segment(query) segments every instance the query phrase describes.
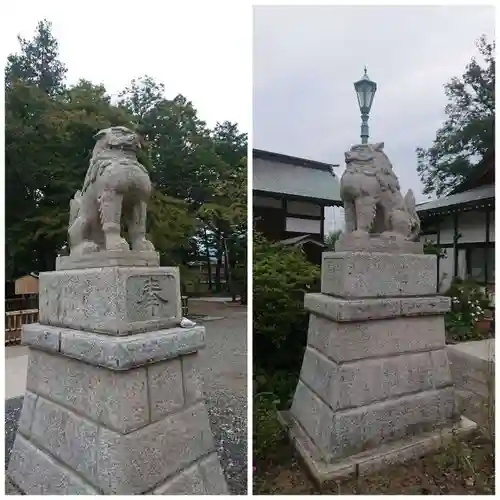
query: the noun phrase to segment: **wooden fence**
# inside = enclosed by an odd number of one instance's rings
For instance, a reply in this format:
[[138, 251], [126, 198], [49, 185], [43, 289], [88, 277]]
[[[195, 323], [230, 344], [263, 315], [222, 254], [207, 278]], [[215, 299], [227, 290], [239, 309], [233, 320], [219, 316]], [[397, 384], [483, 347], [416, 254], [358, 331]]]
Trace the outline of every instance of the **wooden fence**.
[[5, 316], [5, 345], [10, 345], [19, 344], [21, 341], [21, 337], [22, 325], [34, 323], [38, 322], [38, 309], [25, 309], [27, 310], [11, 311], [6, 311]]

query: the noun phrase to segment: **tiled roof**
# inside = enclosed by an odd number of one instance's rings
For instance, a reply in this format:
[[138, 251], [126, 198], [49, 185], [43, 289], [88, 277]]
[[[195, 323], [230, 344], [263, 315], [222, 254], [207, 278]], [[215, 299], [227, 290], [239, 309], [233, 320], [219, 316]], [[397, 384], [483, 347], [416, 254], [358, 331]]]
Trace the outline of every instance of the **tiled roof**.
[[340, 204], [340, 185], [338, 177], [333, 172], [334, 165], [273, 153], [266, 152], [259, 150], [254, 150], [253, 167], [253, 190], [258, 191], [296, 196], [304, 198], [313, 198], [327, 205], [335, 205]]
[[474, 202], [484, 202], [495, 197], [495, 192], [494, 185], [487, 185], [460, 193], [447, 196], [442, 198], [419, 204], [416, 207], [417, 212], [433, 211], [468, 204], [474, 204]]

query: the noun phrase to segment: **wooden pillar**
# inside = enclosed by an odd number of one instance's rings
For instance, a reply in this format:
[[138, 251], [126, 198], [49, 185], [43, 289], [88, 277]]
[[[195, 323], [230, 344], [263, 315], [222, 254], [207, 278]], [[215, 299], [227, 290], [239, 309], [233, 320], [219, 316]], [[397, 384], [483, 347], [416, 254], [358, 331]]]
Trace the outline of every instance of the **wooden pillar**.
[[487, 263], [489, 251], [490, 235], [491, 212], [488, 206], [485, 213], [485, 235], [484, 258], [484, 271], [485, 287], [488, 282], [488, 267]]
[[[436, 225], [437, 231], [437, 236], [436, 245], [439, 250], [439, 252], [441, 251], [440, 244], [441, 237], [440, 232], [441, 226], [440, 222], [441, 222], [439, 215], [438, 216]], [[441, 258], [439, 253], [437, 256], [437, 274], [436, 289], [436, 293], [439, 293], [440, 281], [440, 262]]]
[[279, 239], [285, 239], [287, 230], [286, 228], [287, 212], [287, 199], [282, 197], [281, 201], [282, 207], [283, 219], [282, 234], [281, 234]]
[[320, 230], [320, 234], [321, 242], [324, 243], [325, 241], [324, 227], [325, 225], [325, 206], [321, 205], [321, 213]]
[[458, 241], [458, 225], [459, 221], [458, 212], [454, 212], [453, 217], [453, 224], [454, 228], [453, 239], [454, 264], [454, 278], [456, 278], [458, 274], [458, 249], [457, 245]]

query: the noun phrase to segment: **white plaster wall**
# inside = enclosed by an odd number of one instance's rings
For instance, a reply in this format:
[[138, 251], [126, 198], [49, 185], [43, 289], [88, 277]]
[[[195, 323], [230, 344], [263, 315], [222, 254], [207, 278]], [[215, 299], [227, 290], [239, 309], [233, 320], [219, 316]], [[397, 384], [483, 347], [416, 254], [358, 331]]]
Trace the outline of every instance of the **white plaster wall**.
[[452, 279], [454, 270], [454, 256], [453, 249], [447, 248], [448, 249], [443, 249], [446, 254], [446, 258], [440, 259], [439, 274], [438, 280], [439, 286], [439, 292], [444, 293], [447, 291], [451, 284]]
[[291, 217], [287, 217], [286, 222], [286, 231], [289, 232], [305, 233], [310, 234], [321, 234], [321, 221], [317, 220], [307, 219], [303, 219]]
[[486, 241], [486, 212], [470, 211], [470, 212], [459, 213], [459, 227], [458, 231], [461, 235], [461, 238], [457, 241], [460, 243], [467, 243], [482, 242]]
[[454, 230], [453, 227], [453, 217], [450, 215], [442, 220], [440, 227], [440, 243], [442, 244], [453, 243]]
[[[447, 257], [440, 260], [438, 283], [439, 281], [439, 293], [445, 293], [451, 285], [454, 273], [454, 248], [447, 248], [443, 250]], [[465, 279], [466, 275], [466, 253], [465, 249], [459, 249], [458, 254], [458, 277]]]
[[[469, 243], [482, 242], [486, 241], [485, 237], [486, 227], [486, 217], [484, 212], [476, 211], [472, 211], [468, 212], [460, 212], [459, 215], [458, 232], [461, 236], [457, 243]], [[453, 243], [454, 230], [453, 227], [453, 215], [450, 215], [443, 219], [440, 229], [440, 244], [448, 244]], [[492, 216], [490, 224], [490, 241], [494, 241], [494, 216]]]

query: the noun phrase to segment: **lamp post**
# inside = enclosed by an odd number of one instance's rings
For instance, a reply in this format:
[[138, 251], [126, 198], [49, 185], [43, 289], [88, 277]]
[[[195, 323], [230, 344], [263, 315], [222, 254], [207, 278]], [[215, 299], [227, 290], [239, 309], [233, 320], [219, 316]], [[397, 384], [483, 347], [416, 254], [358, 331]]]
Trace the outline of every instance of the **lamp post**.
[[369, 133], [368, 122], [369, 114], [377, 87], [376, 83], [370, 80], [367, 74], [367, 70], [365, 66], [363, 78], [362, 79], [354, 83], [355, 90], [357, 95], [359, 107], [361, 112], [361, 117], [362, 121], [361, 128], [361, 144], [367, 144], [368, 142]]

